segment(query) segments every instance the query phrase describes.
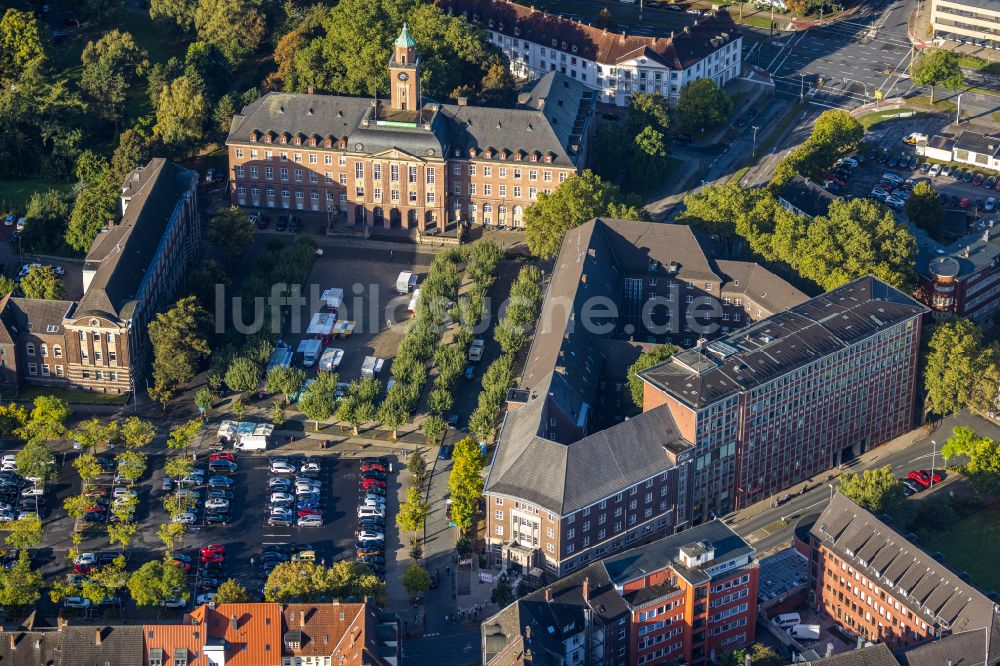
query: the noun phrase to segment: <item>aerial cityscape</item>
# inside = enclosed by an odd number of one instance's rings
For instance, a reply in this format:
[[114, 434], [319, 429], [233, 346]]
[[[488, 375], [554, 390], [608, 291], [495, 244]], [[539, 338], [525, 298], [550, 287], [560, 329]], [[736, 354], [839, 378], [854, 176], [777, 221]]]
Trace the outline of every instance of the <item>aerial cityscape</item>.
[[0, 404], [0, 666], [999, 666], [1000, 650], [1000, 0], [190, 0], [1, 0], [0, 13]]

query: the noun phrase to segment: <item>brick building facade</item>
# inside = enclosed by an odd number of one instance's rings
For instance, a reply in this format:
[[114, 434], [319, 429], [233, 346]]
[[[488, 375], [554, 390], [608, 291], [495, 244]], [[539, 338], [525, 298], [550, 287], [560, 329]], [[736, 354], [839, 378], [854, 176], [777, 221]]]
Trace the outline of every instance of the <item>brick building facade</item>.
[[565, 578], [522, 598], [482, 623], [483, 664], [578, 663], [613, 666], [636, 666], [661, 663], [707, 664], [723, 654], [754, 642], [758, 569], [751, 547], [722, 522], [711, 521], [677, 534], [643, 545], [591, 564]]
[[682, 437], [693, 444], [694, 479], [692, 520], [696, 522], [733, 511], [769, 497], [908, 431], [913, 425], [921, 323], [927, 307], [873, 277], [862, 278], [690, 351], [682, 352], [640, 374], [645, 383], [644, 409], [669, 409]]
[[118, 394], [131, 392], [140, 384], [150, 359], [147, 326], [157, 312], [167, 309], [199, 245], [201, 233], [197, 194], [197, 174], [159, 157], [130, 173], [121, 190], [122, 219], [98, 234], [83, 262], [84, 296], [78, 301], [46, 300], [6, 297], [0, 305], [0, 362], [16, 370], [3, 378], [12, 389], [26, 383]]
[[388, 65], [392, 82], [389, 99], [381, 99], [305, 94], [269, 93], [246, 107], [233, 120], [228, 140], [230, 193], [233, 203], [244, 206], [342, 214], [348, 223], [365, 228], [442, 229], [457, 222], [522, 227], [524, 211], [543, 192], [550, 192], [586, 163], [586, 142], [595, 94], [570, 78], [555, 72], [539, 80], [520, 95], [516, 109], [483, 107], [466, 104], [440, 104], [420, 96], [420, 61], [414, 41], [404, 25]]

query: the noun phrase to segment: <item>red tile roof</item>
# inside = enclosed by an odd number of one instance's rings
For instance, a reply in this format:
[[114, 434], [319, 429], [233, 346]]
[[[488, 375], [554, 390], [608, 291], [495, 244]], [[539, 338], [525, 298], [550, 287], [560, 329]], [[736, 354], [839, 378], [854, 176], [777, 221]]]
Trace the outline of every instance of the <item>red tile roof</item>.
[[[290, 604], [284, 607], [285, 633], [285, 654], [297, 656], [328, 656], [343, 657], [345, 666], [361, 666], [363, 650], [365, 645], [366, 619], [365, 605], [360, 603], [328, 604]], [[298, 648], [291, 647], [289, 638], [297, 638]]]
[[225, 640], [226, 654], [226, 666], [271, 666], [280, 662], [282, 629], [281, 605], [272, 603], [243, 603], [239, 604], [220, 604], [214, 610], [205, 605], [196, 609], [185, 618], [188, 622], [195, 621], [206, 630], [209, 638]]
[[686, 69], [740, 36], [740, 32], [725, 10], [698, 21], [690, 28], [667, 37], [649, 37], [611, 32], [505, 0], [435, 0], [436, 4], [447, 12], [465, 17], [497, 32], [577, 55], [582, 58], [610, 66], [633, 58], [644, 57], [654, 60], [669, 68], [677, 70]]

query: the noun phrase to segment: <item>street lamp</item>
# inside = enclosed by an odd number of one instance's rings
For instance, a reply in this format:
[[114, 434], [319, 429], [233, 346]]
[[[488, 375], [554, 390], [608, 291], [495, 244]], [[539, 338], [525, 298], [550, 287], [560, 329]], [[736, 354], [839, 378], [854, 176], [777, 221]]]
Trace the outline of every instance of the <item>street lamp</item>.
[[756, 146], [756, 140], [757, 132], [760, 128], [757, 126], [752, 126], [753, 134], [753, 140], [752, 159], [755, 158]]
[[960, 124], [961, 106], [961, 101], [964, 93], [958, 95], [957, 102], [956, 117], [955, 124], [958, 125]]
[[829, 483], [827, 484], [831, 491], [830, 499], [832, 500], [834, 496], [835, 492], [835, 488], [833, 484]]
[[934, 482], [934, 476], [936, 457], [936, 441], [932, 439], [931, 441], [932, 445], [932, 461], [930, 473], [930, 483], [929, 488], [933, 488]]
[[800, 73], [800, 101], [804, 100], [804, 73]]

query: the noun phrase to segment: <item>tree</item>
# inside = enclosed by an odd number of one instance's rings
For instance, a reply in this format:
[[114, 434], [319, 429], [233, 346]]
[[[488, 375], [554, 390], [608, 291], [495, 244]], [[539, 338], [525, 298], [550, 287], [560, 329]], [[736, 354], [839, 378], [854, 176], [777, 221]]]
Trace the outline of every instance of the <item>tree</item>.
[[163, 87], [158, 96], [156, 122], [154, 129], [155, 136], [175, 152], [183, 152], [202, 141], [209, 108], [201, 82], [189, 75], [182, 75]]
[[533, 255], [543, 258], [551, 258], [557, 254], [563, 238], [567, 232], [591, 218], [605, 216], [623, 219], [645, 219], [645, 214], [637, 207], [624, 199], [617, 187], [603, 181], [589, 169], [577, 176], [570, 176], [550, 194], [540, 193], [537, 202], [525, 210], [526, 240]]
[[[95, 417], [82, 422], [69, 433], [69, 437], [94, 453], [99, 449], [106, 446], [117, 438], [119, 431], [116, 423], [103, 424]], [[75, 462], [89, 458], [96, 466], [96, 460], [92, 456], [83, 456]]]
[[217, 589], [216, 596], [213, 601], [217, 604], [240, 603], [247, 603], [251, 601], [250, 596], [246, 588], [235, 579], [230, 578], [222, 582]]
[[95, 479], [103, 473], [103, 469], [97, 460], [96, 456], [92, 454], [85, 454], [80, 456], [73, 461], [73, 465], [77, 470], [83, 484], [86, 484]]
[[661, 345], [641, 354], [637, 360], [629, 367], [627, 378], [628, 386], [633, 403], [637, 409], [642, 409], [644, 392], [644, 381], [637, 375], [642, 371], [667, 360], [677, 351], [676, 347], [668, 343]]
[[865, 470], [861, 475], [846, 473], [841, 476], [839, 491], [849, 499], [871, 512], [876, 514], [887, 513], [902, 522], [909, 516], [910, 510], [902, 485], [895, 476], [891, 464], [880, 468]]
[[399, 428], [409, 420], [409, 401], [403, 392], [404, 384], [398, 382], [387, 394], [386, 398], [379, 407], [377, 415], [378, 420], [391, 430], [391, 441], [396, 441]]
[[197, 0], [150, 0], [150, 17], [162, 23], [172, 23], [181, 29], [187, 31], [194, 27], [194, 20], [195, 10], [198, 5]]
[[1000, 495], [1000, 443], [976, 433], [969, 427], [957, 427], [953, 429], [953, 434], [942, 449], [942, 456], [949, 465], [961, 464], [961, 470], [977, 493], [993, 497]]
[[246, 356], [234, 357], [230, 363], [225, 375], [225, 382], [230, 389], [238, 393], [246, 393], [257, 389], [261, 380], [261, 369], [257, 362]]
[[41, 589], [45, 579], [40, 572], [31, 568], [30, 556], [26, 550], [22, 550], [13, 566], [9, 569], [0, 569], [0, 603], [3, 607], [20, 608], [33, 606], [41, 599]]
[[89, 41], [85, 47], [81, 57], [83, 68], [80, 84], [81, 88], [93, 101], [104, 117], [117, 123], [122, 118], [127, 91], [136, 79], [144, 74], [148, 64], [148, 54], [136, 45], [132, 34], [114, 29], [103, 35], [97, 42]]
[[167, 442], [168, 448], [186, 450], [201, 430], [203, 426], [201, 419], [193, 419], [170, 428]]
[[235, 205], [221, 210], [211, 218], [207, 234], [209, 239], [218, 246], [228, 258], [230, 267], [234, 258], [241, 255], [246, 247], [253, 241], [254, 233], [254, 226], [249, 221], [247, 213]]
[[[995, 364], [991, 354], [984, 354], [981, 329], [964, 317], [940, 322], [933, 327], [928, 336], [923, 356], [923, 373], [926, 410], [941, 415], [954, 414], [971, 405], [977, 390], [977, 383], [989, 379], [990, 374], [985, 371], [987, 365]], [[994, 395], [997, 388], [993, 385]]]
[[56, 274], [51, 265], [43, 265], [39, 266], [31, 266], [27, 274], [22, 278], [20, 286], [26, 298], [54, 300], [60, 299], [63, 294], [63, 282]]
[[16, 403], [9, 403], [0, 405], [0, 437], [5, 437], [14, 432], [20, 429], [28, 422], [29, 416], [27, 410], [22, 406]]
[[290, 402], [293, 396], [301, 390], [305, 383], [306, 379], [306, 372], [300, 368], [287, 367], [283, 366], [276, 366], [269, 371], [265, 380], [265, 390], [269, 393], [280, 393], [284, 396], [286, 401]]
[[106, 227], [110, 226], [120, 215], [117, 199], [106, 184], [102, 183], [97, 185], [84, 187], [78, 194], [74, 204], [66, 231], [65, 240], [68, 245], [79, 252], [84, 252], [88, 249], [99, 232]]
[[121, 183], [134, 168], [147, 164], [152, 156], [151, 118], [147, 117], [137, 123], [132, 127], [124, 130], [119, 136], [119, 145], [115, 148], [109, 168], [110, 172], [108, 178]]
[[629, 107], [628, 124], [628, 133], [634, 136], [638, 134], [644, 129], [648, 127], [662, 134], [668, 129], [670, 123], [668, 99], [659, 93], [637, 93], [632, 96]]
[[661, 183], [667, 169], [668, 159], [664, 134], [648, 125], [633, 138], [630, 152], [629, 176], [628, 181], [631, 188], [636, 191], [648, 191]]
[[920, 181], [915, 186], [904, 206], [904, 211], [909, 221], [924, 229], [936, 237], [939, 233], [944, 214], [944, 203], [938, 194], [928, 182]]
[[148, 421], [144, 421], [136, 416], [129, 416], [120, 423], [119, 430], [120, 435], [127, 449], [139, 449], [148, 446], [153, 440], [156, 433], [155, 426]]
[[127, 586], [132, 597], [139, 607], [160, 607], [169, 598], [176, 597], [187, 599], [189, 595], [187, 591], [187, 576], [185, 572], [169, 563], [162, 560], [154, 560], [144, 564], [128, 578]]
[[408, 593], [412, 599], [429, 590], [431, 585], [431, 579], [430, 575], [425, 569], [415, 562], [412, 562], [403, 574], [402, 583], [404, 588]]
[[168, 552], [173, 551], [176, 544], [181, 541], [186, 533], [186, 526], [181, 523], [171, 523], [160, 524], [157, 532], [157, 536], [164, 544]]
[[414, 533], [422, 530], [430, 509], [429, 504], [425, 499], [418, 485], [411, 485], [407, 491], [407, 499], [400, 505], [396, 518], [397, 525], [401, 530]]
[[723, 654], [721, 658], [720, 666], [744, 666], [748, 658], [754, 666], [782, 666], [787, 662], [774, 649], [761, 643], [754, 643], [749, 646]]
[[313, 562], [285, 562], [280, 564], [269, 574], [264, 591], [265, 600], [269, 602], [287, 603], [293, 601], [301, 603], [319, 603], [350, 596], [360, 597], [373, 596], [383, 589], [384, 585], [367, 566], [361, 563], [342, 560], [328, 567]]
[[259, 0], [199, 0], [194, 13], [194, 22], [199, 38], [204, 41], [217, 45], [232, 66], [236, 66], [240, 64], [257, 49], [266, 34], [266, 22]]
[[129, 577], [126, 569], [124, 556], [119, 556], [111, 562], [90, 571], [81, 587], [81, 595], [86, 599], [90, 600], [94, 605], [98, 605], [116, 597], [119, 591], [127, 584]]
[[147, 455], [138, 452], [126, 450], [121, 452], [116, 455], [116, 459], [118, 466], [118, 473], [125, 478], [128, 484], [136, 482], [145, 472], [147, 464]]
[[414, 449], [411, 453], [407, 461], [407, 468], [410, 473], [413, 480], [413, 484], [418, 486], [423, 484], [427, 470], [427, 466], [423, 456], [419, 450]]
[[28, 420], [18, 431], [18, 435], [26, 440], [50, 441], [61, 438], [66, 432], [65, 422], [70, 413], [67, 403], [59, 397], [43, 395], [35, 398], [33, 402], [33, 407]]
[[204, 82], [204, 90], [210, 101], [216, 101], [220, 99], [228, 88], [232, 79], [232, 71], [225, 55], [216, 43], [197, 41], [189, 44], [185, 58], [185, 73], [189, 75], [194, 74]]
[[698, 131], [703, 132], [707, 129], [723, 124], [727, 119], [733, 107], [733, 102], [725, 92], [717, 86], [711, 78], [700, 78], [682, 87], [676, 108], [681, 124], [689, 131]]
[[150, 395], [165, 405], [177, 387], [191, 380], [194, 376], [199, 362], [211, 352], [205, 337], [208, 315], [192, 295], [179, 300], [168, 312], [157, 314], [155, 320], [149, 324], [148, 333], [154, 352], [153, 371], [155, 386]]
[[213, 392], [207, 387], [202, 387], [195, 393], [194, 402], [201, 412], [207, 417], [208, 412], [214, 404], [215, 398]]
[[314, 430], [319, 431], [319, 422], [328, 420], [334, 414], [334, 399], [336, 376], [334, 374], [334, 387], [329, 386], [320, 376], [334, 373], [319, 373], [316, 380], [306, 388], [298, 402], [299, 409], [307, 419], [314, 422]]
[[797, 173], [814, 180], [820, 180], [830, 169], [837, 159], [857, 149], [864, 136], [864, 128], [854, 116], [844, 110], [830, 110], [821, 114], [815, 122], [809, 139], [802, 145], [793, 151], [778, 165], [770, 187], [776, 191], [782, 187]]
[[35, 515], [19, 519], [8, 523], [9, 527], [5, 540], [6, 545], [16, 550], [22, 550], [36, 547], [41, 543], [42, 537], [42, 522], [36, 513]]
[[472, 526], [478, 503], [484, 484], [481, 474], [484, 462], [478, 445], [472, 437], [467, 437], [456, 443], [453, 453], [453, 464], [449, 479], [449, 488], [452, 501], [452, 518], [461, 532], [467, 532]]
[[911, 60], [910, 69], [910, 75], [913, 82], [920, 86], [931, 85], [931, 104], [935, 101], [936, 86], [942, 85], [949, 90], [959, 89], [965, 83], [959, 63], [958, 53], [941, 49], [923, 49], [916, 57]]
[[435, 444], [440, 436], [444, 434], [447, 424], [441, 416], [432, 414], [425, 419], [421, 425], [421, 430], [427, 440], [428, 444]]
[[53, 452], [43, 440], [31, 439], [16, 455], [16, 462], [19, 473], [26, 478], [39, 478], [44, 483], [53, 479], [58, 475]]
[[15, 80], [19, 79], [30, 62], [45, 59], [44, 29], [31, 11], [22, 11], [11, 8], [6, 10], [0, 22], [0, 69], [5, 77]]
[[610, 11], [607, 7], [603, 7], [597, 14], [594, 26], [603, 30], [615, 31], [616, 24]]
[[[21, 247], [29, 251], [49, 253], [63, 249], [63, 241], [67, 224], [72, 208], [72, 195], [57, 188], [33, 193], [27, 204], [25, 216], [27, 221], [20, 238]], [[12, 279], [8, 278], [0, 289], [0, 293], [7, 294], [16, 287]]]

